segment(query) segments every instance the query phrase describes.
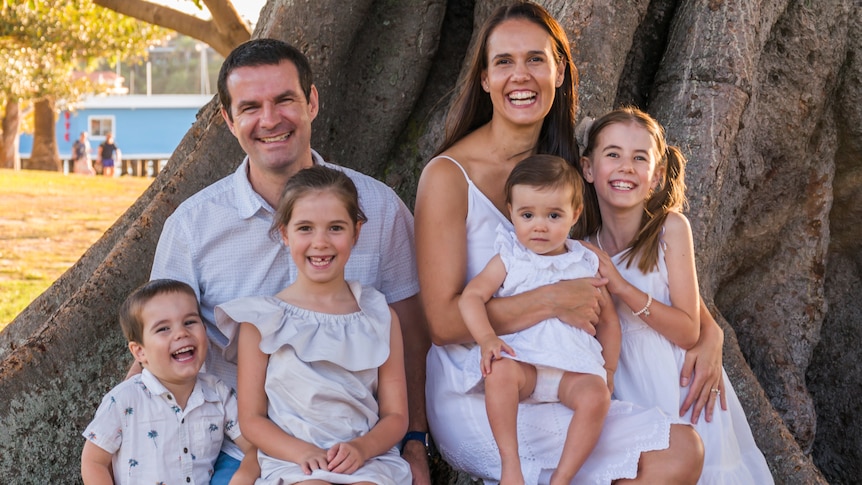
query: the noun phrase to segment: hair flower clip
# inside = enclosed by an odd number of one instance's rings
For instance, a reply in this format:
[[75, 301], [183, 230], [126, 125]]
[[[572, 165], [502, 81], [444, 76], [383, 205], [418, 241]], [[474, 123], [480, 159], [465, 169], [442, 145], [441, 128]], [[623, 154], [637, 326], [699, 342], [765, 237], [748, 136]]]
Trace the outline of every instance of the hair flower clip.
[[576, 127], [575, 132], [576, 141], [579, 146], [581, 153], [582, 154], [587, 151], [590, 131], [595, 120], [595, 118], [589, 117], [584, 117]]

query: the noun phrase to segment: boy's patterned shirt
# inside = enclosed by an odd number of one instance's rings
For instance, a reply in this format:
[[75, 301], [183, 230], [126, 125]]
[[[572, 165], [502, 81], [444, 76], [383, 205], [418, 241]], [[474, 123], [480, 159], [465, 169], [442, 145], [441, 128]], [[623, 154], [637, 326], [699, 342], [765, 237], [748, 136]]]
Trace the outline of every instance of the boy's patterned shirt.
[[83, 436], [112, 455], [115, 484], [163, 483], [209, 483], [224, 437], [234, 439], [240, 436], [235, 392], [214, 376], [201, 373], [184, 409], [179, 408], [172, 394], [147, 370], [119, 384], [105, 396], [93, 420], [84, 431]]

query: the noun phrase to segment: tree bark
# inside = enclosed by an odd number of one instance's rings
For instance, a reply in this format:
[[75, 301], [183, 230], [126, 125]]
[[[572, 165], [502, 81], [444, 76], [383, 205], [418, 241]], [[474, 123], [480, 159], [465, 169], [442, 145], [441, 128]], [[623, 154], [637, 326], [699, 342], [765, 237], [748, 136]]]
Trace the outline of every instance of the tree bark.
[[29, 160], [23, 168], [35, 170], [63, 171], [62, 162], [60, 158], [56, 138], [56, 122], [55, 99], [47, 97], [36, 101], [34, 105], [34, 131], [33, 146]]
[[19, 146], [18, 137], [20, 120], [19, 103], [17, 98], [7, 97], [2, 124], [2, 140], [0, 140], [0, 147], [2, 147], [2, 164], [0, 164], [3, 168], [13, 169], [20, 166], [18, 150]]
[[209, 21], [173, 9], [168, 7], [143, 0], [92, 0], [95, 4], [146, 22], [174, 30], [180, 33], [205, 42], [223, 56], [227, 56], [234, 47], [250, 38], [249, 28], [239, 15], [230, 0], [203, 0], [213, 18]]
[[[632, 103], [648, 110], [666, 126], [670, 141], [681, 146], [688, 159], [688, 192], [702, 294], [726, 332], [725, 365], [777, 483], [852, 483], [862, 473], [861, 400], [862, 303], [860, 299], [862, 156], [862, 6], [852, 0], [733, 2], [721, 0], [640, 0], [610, 4], [595, 0], [541, 1], [568, 31], [581, 77], [579, 115], [597, 116], [619, 104]], [[0, 447], [0, 482], [31, 476], [34, 482], [63, 481], [76, 472], [82, 431], [105, 392], [122, 377], [130, 361], [115, 322], [117, 305], [132, 288], [146, 280], [163, 219], [185, 198], [234, 169], [243, 155], [219, 116], [215, 101], [205, 108], [151, 188], [81, 260], [23, 312], [0, 337]], [[443, 116], [475, 29], [501, 0], [393, 1], [371, 0], [304, 2], [269, 0], [253, 36], [287, 39], [310, 55], [322, 108], [314, 126], [313, 145], [329, 159], [385, 179], [411, 205], [419, 173], [441, 138]], [[438, 459], [434, 465], [435, 484], [471, 483]]]

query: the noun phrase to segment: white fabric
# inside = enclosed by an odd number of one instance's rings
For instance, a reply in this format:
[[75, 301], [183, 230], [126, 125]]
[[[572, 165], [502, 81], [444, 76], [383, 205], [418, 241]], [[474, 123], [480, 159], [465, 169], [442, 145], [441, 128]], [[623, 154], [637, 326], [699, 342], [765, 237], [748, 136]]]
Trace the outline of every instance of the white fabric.
[[[225, 361], [222, 352], [228, 339], [214, 326], [214, 306], [240, 297], [276, 294], [296, 279], [296, 268], [285, 245], [271, 228], [275, 211], [252, 187], [248, 179], [247, 157], [234, 173], [211, 185], [184, 201], [166, 221], [154, 257], [151, 279], [170, 278], [188, 283], [198, 295], [211, 346], [206, 365], [206, 371], [215, 374], [231, 387], [236, 388], [236, 365]], [[326, 163], [313, 151], [314, 163], [341, 170], [351, 178], [357, 187], [361, 207], [368, 219], [345, 267], [345, 277], [375, 288], [384, 293], [389, 303], [400, 301], [416, 294], [419, 290], [415, 266], [412, 214], [391, 188], [377, 180], [353, 170]], [[223, 450], [240, 460], [242, 452], [230, 442]]]
[[[488, 423], [483, 396], [476, 393], [462, 393], [465, 356], [470, 352], [470, 345], [433, 346], [428, 353], [426, 391], [428, 420], [436, 443], [444, 458], [454, 467], [484, 480], [486, 484], [496, 484], [500, 477], [500, 457]], [[645, 410], [626, 402], [612, 401], [599, 442], [573, 482], [579, 484], [610, 484], [614, 479], [635, 477], [641, 452], [668, 448], [671, 419], [656, 409]], [[547, 484], [553, 470], [558, 463], [572, 414], [571, 410], [559, 403], [521, 404], [518, 411], [518, 432], [522, 469], [527, 484]], [[493, 245], [495, 229], [500, 223], [511, 231], [512, 225], [478, 189], [464, 172], [468, 185], [467, 245], [468, 255], [467, 279], [474, 277], [495, 254]]]
[[[388, 360], [391, 316], [384, 296], [376, 290], [352, 282], [350, 286], [360, 308], [359, 312], [342, 315], [320, 313], [300, 308], [273, 297], [247, 297], [217, 306], [215, 314], [218, 327], [230, 340], [229, 348], [234, 348], [240, 321], [255, 324], [261, 334], [260, 350], [269, 355], [265, 385], [270, 419], [288, 434], [324, 449], [366, 434], [380, 420], [377, 400], [378, 367]], [[373, 458], [350, 476], [321, 470], [305, 475], [299, 465], [270, 457], [260, 451], [261, 478], [256, 483], [260, 485], [275, 485], [311, 479], [317, 479], [340, 484], [368, 481], [381, 485], [403, 485], [412, 482], [409, 466], [394, 446], [384, 455]]]
[[171, 394], [146, 368], [142, 373], [120, 383], [105, 396], [93, 420], [84, 431], [83, 436], [113, 456], [112, 461], [115, 484], [170, 483], [208, 484], [224, 438], [236, 439], [240, 434], [237, 418], [237, 402], [235, 393], [216, 377], [208, 374], [199, 374], [195, 387], [187, 402], [185, 409], [180, 409]]
[[[568, 372], [595, 374], [606, 381], [607, 377], [601, 346], [597, 339], [580, 329], [573, 327], [553, 318], [541, 322], [527, 329], [500, 337], [515, 350], [515, 357], [503, 352], [504, 357], [538, 366], [558, 369]], [[495, 296], [506, 297], [532, 290], [544, 285], [555, 283], [564, 280], [595, 276], [598, 272], [599, 263], [597, 255], [575, 240], [566, 241], [567, 252], [553, 256], [543, 256], [531, 251], [519, 242], [514, 232], [508, 230], [501, 223], [497, 228], [495, 247], [507, 271], [505, 281]], [[481, 364], [481, 348], [476, 344], [467, 355], [467, 360], [463, 365], [466, 371], [464, 392], [469, 392], [482, 382]], [[552, 401], [543, 396], [541, 402]]]
[[[615, 397], [645, 406], [657, 406], [672, 416], [678, 416], [678, 411], [690, 388], [679, 386], [679, 378], [686, 352], [672, 343], [637, 317], [632, 315], [632, 309], [620, 301], [614, 301], [621, 320], [622, 333], [621, 354], [615, 377]], [[773, 480], [765, 459], [754, 441], [742, 407], [726, 375], [723, 371], [724, 391], [728, 406], [726, 413], [717, 406], [711, 422], [707, 422], [702, 415], [695, 427], [703, 440], [705, 451], [704, 469], [699, 484], [745, 485], [750, 484], [772, 484]], [[620, 273], [629, 283], [652, 296], [654, 300], [667, 305], [671, 304], [664, 248], [659, 245], [658, 268], [646, 274], [639, 271], [636, 260], [628, 267], [626, 262], [622, 262], [623, 252], [612, 258]], [[692, 409], [679, 422], [690, 422]]]

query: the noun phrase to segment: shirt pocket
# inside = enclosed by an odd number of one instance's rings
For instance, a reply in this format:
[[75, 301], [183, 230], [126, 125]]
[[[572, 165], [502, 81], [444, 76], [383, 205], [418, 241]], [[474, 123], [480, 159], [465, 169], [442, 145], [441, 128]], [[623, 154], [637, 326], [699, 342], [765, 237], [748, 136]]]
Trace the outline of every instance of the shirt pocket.
[[203, 413], [195, 418], [190, 430], [192, 434], [190, 441], [195, 455], [195, 459], [205, 459], [210, 458], [214, 459], [218, 454], [226, 435], [225, 430], [224, 414], [220, 413], [213, 409], [212, 411]]

